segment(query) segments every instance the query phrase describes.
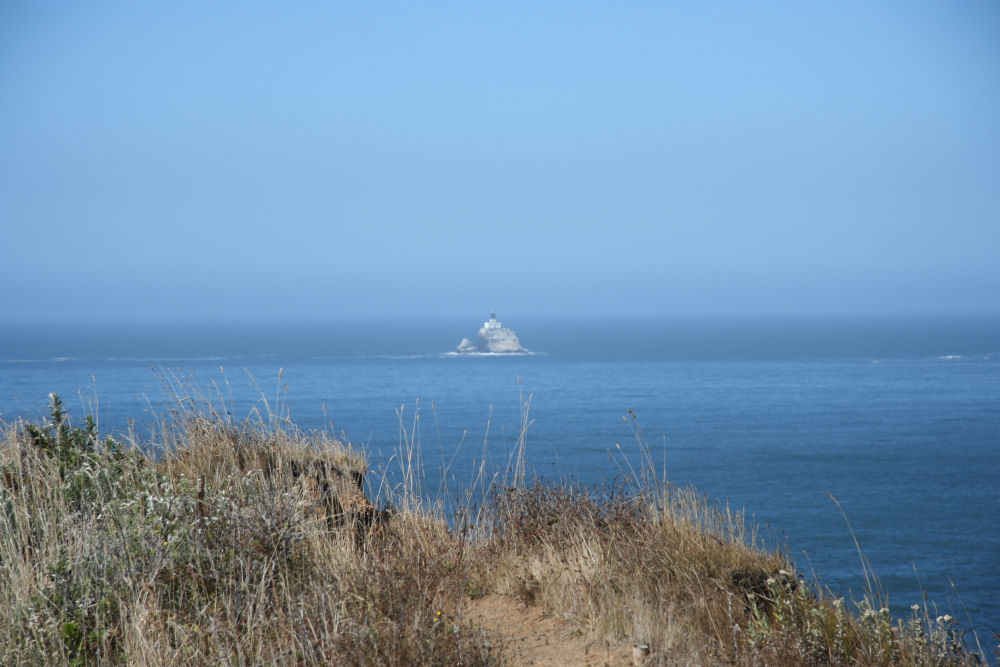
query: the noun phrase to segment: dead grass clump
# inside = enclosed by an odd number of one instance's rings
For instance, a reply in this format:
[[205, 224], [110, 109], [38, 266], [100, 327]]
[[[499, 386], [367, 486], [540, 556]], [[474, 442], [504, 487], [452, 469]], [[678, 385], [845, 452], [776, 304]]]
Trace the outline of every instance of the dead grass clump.
[[[580, 632], [596, 640], [622, 641], [641, 640], [660, 652], [685, 644], [688, 652], [717, 654], [730, 639], [734, 608], [745, 606], [737, 573], [752, 572], [766, 578], [786, 565], [780, 557], [754, 550], [742, 541], [742, 525], [707, 511], [692, 493], [677, 493], [657, 499], [648, 493], [630, 493], [620, 487], [599, 495], [571, 488], [536, 487], [504, 491], [490, 508], [494, 532], [486, 548], [492, 551], [497, 592], [515, 595], [576, 624]], [[692, 646], [689, 637], [699, 637], [698, 646]]]
[[596, 491], [540, 484], [525, 488], [516, 474], [513, 488], [481, 491], [486, 502], [453, 529], [425, 504], [413, 465], [404, 471], [405, 482], [391, 499], [400, 511], [374, 507], [364, 492], [365, 459], [332, 438], [301, 433], [280, 419], [236, 424], [220, 416], [180, 413], [174, 423], [161, 425], [164, 454], [158, 462], [111, 439], [99, 440], [93, 420], [74, 428], [55, 396], [48, 425], [4, 425], [0, 451], [0, 664], [497, 664], [504, 660], [502, 640], [468, 623], [467, 601], [493, 593], [512, 596], [556, 619], [587, 645], [647, 644], [652, 650], [646, 664], [755, 664], [977, 665], [952, 617], [931, 617], [926, 608], [895, 624], [875, 593], [848, 604], [804, 583], [781, 553], [762, 548], [740, 514], [645, 474], [631, 485]]
[[[379, 515], [361, 490], [364, 460], [333, 441], [263, 424], [234, 428], [231, 424], [190, 421], [175, 425], [186, 438], [157, 464], [134, 449], [106, 449], [84, 431], [77, 433], [61, 419], [47, 426], [45, 448], [28, 428], [8, 424], [0, 448], [0, 664], [103, 664], [129, 662], [144, 664], [258, 664], [263, 662], [389, 664], [481, 664], [494, 659], [497, 644], [460, 621], [464, 563], [461, 542], [444, 527], [421, 517]], [[79, 450], [61, 456], [67, 441]], [[327, 512], [336, 502], [341, 513]]]
[[492, 532], [483, 545], [494, 592], [511, 595], [569, 623], [590, 643], [643, 643], [652, 648], [648, 664], [946, 664], [977, 664], [975, 657], [964, 650], [959, 637], [936, 622], [893, 625], [887, 611], [862, 600], [855, 615], [846, 610], [842, 600], [832, 600], [804, 583], [781, 553], [761, 548], [747, 528], [742, 515], [711, 503], [691, 490], [665, 487], [658, 494], [647, 488], [631, 492], [621, 488], [599, 494], [571, 488], [536, 487], [501, 491], [487, 511]]

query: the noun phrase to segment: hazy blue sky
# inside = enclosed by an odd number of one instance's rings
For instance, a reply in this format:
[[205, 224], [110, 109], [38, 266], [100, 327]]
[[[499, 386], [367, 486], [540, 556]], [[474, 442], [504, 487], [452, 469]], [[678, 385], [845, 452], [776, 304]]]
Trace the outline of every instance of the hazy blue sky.
[[455, 315], [480, 319], [493, 307], [507, 320], [520, 315], [665, 315], [689, 313], [1000, 312], [1000, 3], [959, 1], [550, 3], [212, 2], [25, 2], [0, 4], [0, 318], [91, 315], [99, 317]]

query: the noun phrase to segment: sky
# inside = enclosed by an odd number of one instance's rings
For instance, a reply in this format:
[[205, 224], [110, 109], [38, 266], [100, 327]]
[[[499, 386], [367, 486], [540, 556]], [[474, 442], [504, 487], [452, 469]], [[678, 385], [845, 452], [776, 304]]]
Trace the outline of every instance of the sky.
[[483, 317], [492, 308], [502, 316], [630, 317], [711, 314], [1000, 313], [1000, 4], [991, 1], [681, 2], [425, 2], [41, 2], [0, 3], [0, 319]]

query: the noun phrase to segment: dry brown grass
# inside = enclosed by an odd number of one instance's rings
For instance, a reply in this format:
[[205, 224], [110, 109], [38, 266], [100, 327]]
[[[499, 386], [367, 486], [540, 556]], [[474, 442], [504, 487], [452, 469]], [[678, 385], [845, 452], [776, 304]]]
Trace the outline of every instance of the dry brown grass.
[[708, 507], [704, 499], [687, 490], [665, 491], [658, 497], [616, 490], [599, 499], [576, 490], [538, 486], [523, 490], [512, 490], [499, 497], [494, 510], [497, 530], [487, 548], [492, 550], [496, 591], [517, 596], [577, 624], [582, 635], [619, 642], [628, 641], [649, 644], [655, 656], [681, 656], [704, 663], [736, 658], [728, 653], [735, 640], [733, 624], [748, 603], [745, 593], [787, 567], [781, 556], [749, 547], [744, 537], [741, 518]]
[[651, 646], [650, 664], [812, 665], [817, 664], [975, 664], [975, 658], [963, 650], [951, 625], [924, 618], [906, 626], [893, 623], [886, 612], [871, 609], [869, 600], [858, 601], [858, 613], [849, 613], [842, 600], [826, 598], [805, 583], [780, 553], [758, 548], [744, 530], [743, 517], [708, 502], [689, 489], [662, 489], [657, 495], [616, 491], [600, 495], [563, 488], [539, 487], [509, 490], [498, 497], [491, 511], [495, 532], [481, 547], [487, 555], [479, 559], [489, 570], [479, 573], [488, 590], [515, 597], [571, 624], [588, 642], [641, 643]]
[[[759, 548], [741, 515], [656, 479], [647, 465], [629, 486], [591, 492], [563, 486], [524, 486], [519, 473], [511, 485], [486, 492], [487, 502], [453, 529], [425, 504], [412, 469], [389, 494], [396, 511], [373, 507], [358, 482], [366, 475], [365, 457], [325, 434], [303, 434], [283, 419], [236, 423], [218, 415], [182, 413], [160, 426], [160, 461], [56, 424], [39, 437], [20, 425], [5, 425], [0, 455], [0, 663], [7, 664], [503, 664], [504, 640], [468, 623], [467, 601], [488, 594], [518, 599], [556, 620], [583, 643], [620, 646], [643, 642], [651, 647], [650, 664], [975, 664], [975, 658], [963, 649], [953, 622], [917, 614], [906, 624], [895, 623], [869, 599], [852, 604], [828, 598], [805, 583], [779, 553]], [[67, 456], [69, 441], [81, 451]]]
[[373, 508], [356, 485], [365, 461], [336, 441], [263, 425], [191, 420], [172, 425], [184, 440], [157, 463], [129, 448], [121, 453], [96, 448], [70, 469], [40, 449], [19, 425], [7, 425], [0, 454], [3, 477], [0, 519], [0, 664], [72, 663], [195, 664], [485, 664], [496, 654], [496, 645], [481, 632], [435, 615], [437, 609], [457, 609], [463, 594], [461, 544], [442, 523], [406, 513], [389, 518]]

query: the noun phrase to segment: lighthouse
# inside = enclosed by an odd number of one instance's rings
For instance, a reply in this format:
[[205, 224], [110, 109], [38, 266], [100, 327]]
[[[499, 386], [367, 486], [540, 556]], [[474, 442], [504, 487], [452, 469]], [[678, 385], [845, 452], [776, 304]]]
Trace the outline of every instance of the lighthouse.
[[477, 343], [465, 337], [455, 350], [455, 354], [530, 354], [530, 352], [521, 345], [514, 331], [504, 328], [501, 323], [497, 320], [495, 311], [491, 311], [490, 316], [479, 331]]

